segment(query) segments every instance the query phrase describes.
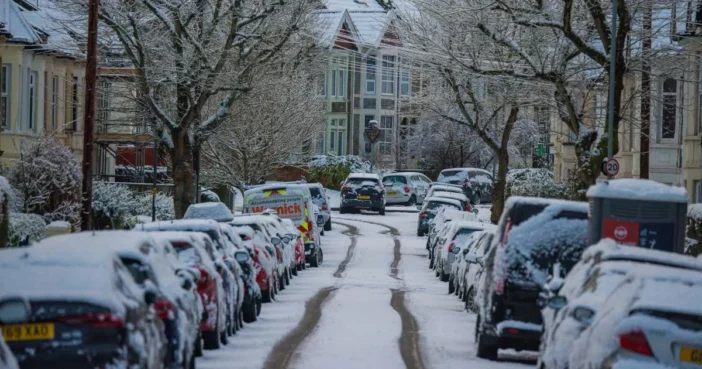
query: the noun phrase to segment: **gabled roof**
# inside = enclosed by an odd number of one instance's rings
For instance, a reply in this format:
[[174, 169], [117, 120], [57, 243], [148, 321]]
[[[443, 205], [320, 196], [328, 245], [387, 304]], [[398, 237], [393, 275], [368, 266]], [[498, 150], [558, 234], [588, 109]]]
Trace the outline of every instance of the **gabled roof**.
[[38, 7], [33, 11], [24, 11], [22, 14], [35, 30], [48, 36], [44, 44], [46, 49], [52, 50], [71, 55], [80, 55], [85, 52], [79, 45], [78, 40], [85, 38], [85, 30], [78, 24], [55, 3], [47, 0], [36, 0]]
[[365, 46], [378, 47], [383, 39], [390, 23], [390, 15], [385, 10], [349, 10], [349, 14], [354, 25], [358, 32], [360, 39], [360, 43]]
[[18, 5], [13, 0], [3, 0], [0, 4], [0, 23], [4, 23], [5, 27], [5, 31], [10, 33], [13, 36], [7, 40], [8, 42], [29, 43], [41, 43], [41, 39], [24, 16]]
[[353, 49], [359, 42], [359, 35], [349, 15], [347, 10], [337, 10], [331, 11], [327, 10], [323, 10], [318, 12], [317, 34], [322, 35], [319, 37], [320, 47], [329, 48], [338, 47], [342, 49], [349, 49], [349, 45], [353, 45]]
[[348, 9], [349, 11], [356, 10], [367, 10], [384, 11], [385, 9], [375, 0], [324, 0], [325, 7], [329, 10], [343, 10]]

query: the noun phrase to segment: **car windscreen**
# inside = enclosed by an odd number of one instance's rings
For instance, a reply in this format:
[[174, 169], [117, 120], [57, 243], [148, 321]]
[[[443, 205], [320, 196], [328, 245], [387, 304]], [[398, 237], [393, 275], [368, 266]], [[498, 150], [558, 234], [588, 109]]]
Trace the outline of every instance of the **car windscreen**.
[[471, 234], [481, 231], [481, 229], [467, 228], [461, 228], [454, 236], [453, 240], [455, 241], [456, 245], [463, 247], [467, 245], [468, 238], [469, 239]]
[[394, 185], [402, 185], [407, 184], [407, 178], [403, 176], [387, 176], [383, 178], [383, 183], [390, 183]]
[[173, 243], [174, 248], [178, 256], [178, 260], [188, 265], [195, 265], [203, 263], [199, 254], [193, 245], [181, 243]]
[[137, 284], [142, 285], [148, 278], [148, 274], [145, 267], [139, 260], [131, 258], [121, 258], [122, 263], [125, 265]]

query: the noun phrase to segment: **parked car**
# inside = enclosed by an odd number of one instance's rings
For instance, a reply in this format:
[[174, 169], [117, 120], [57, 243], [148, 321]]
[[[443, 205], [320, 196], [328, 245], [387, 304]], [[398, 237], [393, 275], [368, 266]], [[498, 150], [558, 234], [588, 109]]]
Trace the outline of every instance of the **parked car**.
[[588, 208], [586, 203], [582, 203], [549, 199], [517, 197], [513, 196], [508, 199], [493, 239], [493, 244], [484, 261], [485, 268], [476, 298], [478, 305], [475, 334], [478, 357], [495, 360], [499, 349], [538, 350], [542, 331], [542, 318], [538, 302], [542, 286], [546, 283], [555, 265], [560, 265], [558, 278], [564, 277], [577, 262], [588, 243]]
[[623, 246], [610, 239], [606, 239], [587, 249], [580, 260], [562, 283], [553, 279], [548, 286], [552, 293], [542, 311], [544, 330], [539, 358], [539, 366], [551, 369], [568, 369], [568, 362], [572, 347], [581, 334], [593, 321], [604, 304], [615, 290], [623, 283], [641, 270], [648, 271], [648, 266], [653, 265], [702, 272], [702, 260], [691, 257], [637, 247]]
[[386, 197], [385, 189], [379, 176], [375, 174], [351, 173], [343, 183], [341, 189], [341, 196], [340, 213], [343, 214], [353, 211], [367, 210], [376, 211], [381, 215], [385, 215]]
[[382, 182], [386, 190], [386, 204], [399, 204], [409, 206], [413, 206], [423, 201], [429, 188], [431, 180], [422, 173], [408, 172], [391, 173], [383, 176]]
[[[227, 323], [229, 322], [227, 300], [233, 301], [225, 289], [223, 272], [225, 268], [220, 264], [216, 264], [216, 260], [221, 260], [217, 253], [212, 241], [206, 234], [200, 234], [195, 232], [171, 231], [164, 230], [162, 234], [154, 235], [167, 239], [178, 255], [178, 259], [184, 264], [196, 269], [198, 273], [197, 289], [200, 296], [204, 311], [200, 324], [200, 329], [205, 349], [210, 350], [219, 349], [221, 344], [227, 341]], [[153, 230], [162, 230], [157, 227]]]
[[425, 203], [418, 216], [417, 235], [420, 237], [430, 231], [431, 224], [440, 208], [447, 207], [459, 210], [464, 211], [464, 205], [458, 200], [446, 198], [430, 197]]
[[432, 197], [434, 193], [439, 192], [449, 192], [459, 194], [464, 194], [462, 187], [458, 185], [453, 185], [442, 183], [436, 182], [431, 183], [429, 188], [423, 201], [422, 206], [425, 203], [427, 198]]
[[277, 258], [266, 250], [266, 243], [261, 231], [254, 231], [250, 226], [239, 226], [233, 228], [244, 240], [244, 247], [248, 250], [256, 275], [255, 280], [261, 291], [263, 298], [263, 302], [269, 303], [274, 300], [278, 290], [277, 265]]
[[[156, 317], [152, 308], [157, 296], [151, 291], [143, 291], [117, 256], [111, 253], [65, 250], [61, 247], [33, 247], [0, 250], [0, 320], [2, 335], [22, 368], [64, 368], [69, 362], [71, 368], [118, 367], [136, 367], [148, 369], [162, 369], [165, 352], [165, 337], [163, 323]], [[71, 238], [55, 237], [41, 241], [48, 246], [64, 246]], [[114, 243], [114, 238], [105, 239], [97, 235], [101, 242]], [[126, 244], [130, 239], [121, 239]]]
[[456, 252], [456, 259], [452, 265], [452, 270], [449, 279], [449, 293], [453, 293], [463, 301], [465, 296], [464, 294], [465, 280], [466, 274], [470, 268], [471, 264], [468, 255], [472, 253], [475, 254], [477, 248], [479, 248], [486, 235], [492, 232], [492, 230], [487, 230], [485, 231], [473, 232], [463, 244], [460, 248], [460, 252]]
[[[434, 259], [435, 261], [434, 266], [441, 281], [448, 282], [451, 277], [452, 265], [461, 249], [466, 246], [467, 241], [472, 233], [486, 230], [490, 230], [494, 228], [493, 224], [466, 221], [460, 220], [451, 221], [451, 226], [447, 232], [440, 238], [437, 245], [434, 249], [435, 254]], [[449, 285], [449, 292], [453, 294], [453, 285]]]
[[319, 207], [321, 213], [324, 217], [325, 221], [323, 229], [325, 231], [332, 231], [331, 212], [331, 208], [329, 204], [329, 197], [326, 193], [325, 188], [319, 183], [310, 183], [306, 185], [309, 188], [312, 198], [313, 203]]
[[459, 193], [451, 192], [439, 191], [435, 191], [431, 197], [445, 198], [454, 199], [460, 201], [463, 205], [464, 211], [469, 212], [477, 213], [477, 208], [472, 207], [468, 198], [464, 195]]
[[465, 272], [460, 274], [462, 276], [459, 289], [459, 295], [465, 303], [465, 310], [474, 313], [477, 311], [475, 298], [480, 280], [484, 270], [483, 263], [485, 255], [489, 252], [494, 236], [494, 231], [486, 231], [482, 233], [477, 241], [477, 245], [474, 246], [465, 257], [466, 264], [467, 263]]
[[232, 220], [233, 216], [231, 211], [224, 203], [218, 202], [206, 202], [202, 203], [191, 204], [187, 209], [182, 219], [210, 219], [219, 222], [228, 222]]
[[640, 265], [632, 278], [627, 278], [614, 290], [600, 307], [592, 322], [580, 335], [570, 349], [568, 367], [574, 369], [591, 368], [698, 368], [702, 362], [702, 350], [700, 346], [700, 333], [702, 318], [702, 272], [654, 265]]
[[483, 202], [490, 202], [494, 180], [491, 173], [485, 170], [476, 168], [453, 168], [442, 170], [437, 179], [437, 182], [458, 185], [462, 187], [465, 195], [470, 198], [473, 204], [480, 204]]
[[292, 263], [291, 268], [293, 275], [297, 275], [297, 272], [303, 270], [306, 264], [305, 257], [304, 243], [302, 240], [301, 234], [299, 232], [292, 221], [288, 219], [283, 219], [281, 223], [285, 228], [288, 233], [285, 234], [289, 238], [294, 250], [294, 258]]

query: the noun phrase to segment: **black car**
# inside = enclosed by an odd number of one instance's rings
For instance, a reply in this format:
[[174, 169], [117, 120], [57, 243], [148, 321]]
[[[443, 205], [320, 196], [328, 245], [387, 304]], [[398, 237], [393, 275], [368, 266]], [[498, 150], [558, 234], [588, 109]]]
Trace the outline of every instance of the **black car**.
[[586, 203], [536, 198], [510, 197], [507, 202], [489, 251], [484, 260], [484, 273], [476, 300], [478, 313], [475, 330], [478, 357], [496, 360], [498, 349], [539, 350], [543, 321], [538, 301], [543, 287], [556, 271], [561, 274], [555, 277], [563, 278], [577, 262], [588, 244], [587, 235], [588, 208]]
[[350, 174], [344, 182], [341, 189], [341, 196], [340, 213], [343, 214], [353, 211], [366, 210], [377, 211], [381, 215], [385, 215], [385, 205], [386, 203], [384, 187], [379, 176], [374, 174]]
[[127, 269], [114, 254], [96, 253], [72, 253], [63, 249], [54, 251], [44, 248], [39, 251], [33, 247], [28, 249], [0, 251], [0, 278], [3, 282], [0, 286], [0, 328], [7, 343], [23, 369], [63, 368], [80, 369], [93, 369], [97, 367], [137, 367], [147, 369], [162, 368], [166, 348], [163, 322], [155, 316], [152, 307], [158, 297], [152, 292], [145, 292], [138, 287]]
[[451, 169], [445, 169], [441, 171], [436, 182], [461, 186], [465, 195], [469, 198], [472, 204], [480, 204], [484, 202], [490, 202], [491, 198], [494, 180], [491, 173], [485, 170], [476, 168], [455, 168]]

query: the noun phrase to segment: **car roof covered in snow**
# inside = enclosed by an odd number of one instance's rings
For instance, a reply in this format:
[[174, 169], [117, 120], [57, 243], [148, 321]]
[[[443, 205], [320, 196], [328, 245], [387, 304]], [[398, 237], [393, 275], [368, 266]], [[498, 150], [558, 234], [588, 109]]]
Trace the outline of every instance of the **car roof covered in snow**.
[[646, 309], [674, 312], [683, 312], [696, 315], [702, 315], [702, 272], [659, 266], [648, 265], [637, 268], [635, 272], [636, 276], [644, 280], [641, 290], [637, 293], [638, 297], [629, 310]]
[[675, 253], [617, 244], [614, 240], [608, 238], [600, 241], [587, 249], [582, 256], [582, 260], [586, 260], [592, 258], [598, 258], [603, 261], [630, 261], [638, 263], [642, 263], [702, 271], [702, 260], [691, 256], [676, 254]]
[[388, 173], [383, 175], [383, 178], [393, 176], [406, 176], [419, 175], [426, 176], [425, 174], [418, 172], [395, 172], [391, 173]]
[[304, 193], [309, 194], [309, 189], [307, 184], [299, 183], [279, 182], [281, 183], [276, 183], [266, 184], [261, 186], [248, 189], [244, 192], [244, 198], [246, 198], [252, 194], [256, 194], [264, 192], [270, 190], [280, 189], [293, 190], [299, 190]]
[[435, 197], [433, 196], [426, 199], [426, 203], [433, 202], [437, 202], [455, 205], [460, 208], [462, 206], [460, 201], [452, 198], [444, 197]]
[[219, 230], [219, 222], [209, 219], [179, 219], [181, 220], [161, 221], [144, 224], [139, 224], [133, 230], [142, 231], [170, 230], [177, 231], [182, 231], [186, 230], [193, 231], [200, 231], [204, 232], [214, 230]]
[[438, 184], [432, 184], [430, 188], [430, 190], [434, 191], [435, 192], [443, 191], [444, 192], [463, 193], [463, 191], [461, 187], [457, 185], [445, 184], [440, 183]]
[[584, 202], [546, 198], [530, 197], [518, 196], [510, 196], [507, 200], [505, 206], [507, 208], [512, 206], [516, 204], [529, 204], [549, 206], [554, 205], [564, 206], [571, 209], [575, 209], [587, 212], [588, 210], [588, 204]]
[[441, 172], [457, 171], [483, 172], [483, 173], [492, 175], [489, 171], [479, 168], [446, 168], [448, 169], [443, 169]]
[[587, 192], [587, 197], [634, 200], [656, 201], [688, 203], [688, 196], [687, 192], [684, 188], [671, 186], [651, 180], [641, 179], [628, 179], [618, 179], [600, 182], [590, 187]]
[[493, 230], [497, 227], [490, 223], [485, 223], [466, 220], [456, 219], [458, 220], [453, 220], [452, 224], [457, 228], [473, 229], [477, 229], [483, 231], [489, 231]]
[[254, 229], [247, 225], [231, 225], [234, 230], [234, 231], [241, 235], [242, 234], [253, 236], [255, 233]]
[[191, 204], [187, 209], [184, 215], [184, 219], [211, 219], [220, 222], [225, 222], [229, 221], [234, 217], [231, 211], [224, 203], [218, 202], [205, 202], [203, 203]]
[[352, 173], [348, 175], [347, 179], [369, 179], [380, 180], [380, 176], [378, 174], [368, 173]]
[[433, 192], [431, 197], [449, 198], [458, 200], [463, 202], [468, 201], [468, 199], [464, 194], [455, 192], [441, 191], [436, 191], [434, 192]]

